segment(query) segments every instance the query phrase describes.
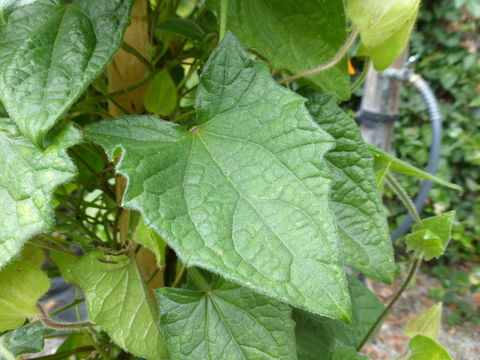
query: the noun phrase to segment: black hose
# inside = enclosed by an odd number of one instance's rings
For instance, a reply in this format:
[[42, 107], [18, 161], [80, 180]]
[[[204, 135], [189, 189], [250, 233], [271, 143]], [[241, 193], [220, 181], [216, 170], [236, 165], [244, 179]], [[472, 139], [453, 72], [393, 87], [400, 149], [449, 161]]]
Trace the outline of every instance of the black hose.
[[[442, 117], [436, 97], [429, 85], [420, 75], [408, 70], [398, 71], [394, 76], [409, 82], [419, 93], [427, 106], [429, 116], [432, 130], [432, 141], [430, 149], [430, 153], [427, 171], [431, 174], [436, 175], [439, 166], [442, 136]], [[420, 214], [423, 208], [429, 192], [433, 185], [431, 181], [424, 181], [422, 185], [421, 189], [414, 202], [417, 210]], [[414, 220], [409, 213], [406, 218], [401, 224], [393, 233], [391, 237], [393, 241], [404, 235], [410, 228]]]

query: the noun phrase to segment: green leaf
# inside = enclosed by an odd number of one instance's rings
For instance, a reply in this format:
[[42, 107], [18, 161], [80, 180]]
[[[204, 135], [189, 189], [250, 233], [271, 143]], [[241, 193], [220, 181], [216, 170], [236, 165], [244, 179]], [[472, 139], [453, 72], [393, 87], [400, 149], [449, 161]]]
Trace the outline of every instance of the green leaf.
[[73, 270], [73, 274], [85, 295], [89, 320], [102, 328], [112, 339], [116, 344], [131, 353], [149, 360], [167, 359], [168, 355], [159, 326], [159, 315], [152, 295], [146, 286], [136, 262], [125, 255], [117, 256], [105, 256], [99, 252], [92, 252], [82, 258]]
[[[294, 73], [298, 73], [315, 68], [332, 60], [346, 41], [346, 23], [345, 10], [342, 1], [281, 0], [228, 0], [228, 10], [227, 27], [235, 33], [245, 47], [254, 48], [268, 58], [275, 69], [287, 69]], [[347, 61], [345, 60], [331, 69], [317, 73], [306, 78], [323, 92], [332, 94], [339, 99], [345, 100], [350, 97], [350, 83], [347, 70]], [[216, 9], [220, 10], [220, 1], [216, 1]]]
[[135, 234], [135, 242], [142, 245], [152, 251], [155, 255], [159, 266], [164, 266], [166, 259], [165, 254], [167, 245], [163, 239], [154, 231], [149, 228], [145, 223], [144, 219], [140, 217], [139, 223], [137, 226]]
[[10, 115], [24, 135], [38, 145], [42, 145], [45, 134], [70, 107], [88, 86], [102, 71], [122, 43], [124, 30], [129, 23], [129, 15], [133, 0], [58, 0], [54, 2], [43, 0], [31, 5], [14, 10], [10, 15], [6, 24], [0, 24], [0, 98]]
[[417, 168], [399, 159], [394, 156], [375, 147], [371, 145], [367, 145], [369, 150], [371, 151], [374, 157], [375, 161], [384, 166], [389, 166], [390, 170], [399, 173], [422, 179], [431, 181], [438, 184], [455, 190], [462, 191], [462, 187], [452, 183], [443, 180], [435, 176]]
[[403, 331], [405, 335], [412, 337], [419, 335], [423, 335], [428, 337], [434, 340], [437, 340], [441, 330], [442, 303], [438, 303], [438, 304], [424, 311], [408, 322], [405, 326]]
[[167, 70], [162, 70], [153, 79], [146, 92], [144, 99], [144, 103], [145, 107], [148, 111], [157, 115], [169, 115], [175, 109], [177, 101], [176, 86], [173, 80]]
[[368, 357], [364, 355], [358, 354], [354, 348], [338, 345], [335, 348], [331, 358], [331, 360], [363, 360], [367, 359], [368, 360]]
[[384, 213], [382, 201], [375, 177], [373, 159], [371, 154], [361, 137], [358, 127], [353, 120], [337, 106], [333, 98], [311, 92], [301, 92], [308, 100], [307, 107], [316, 122], [336, 140], [336, 146], [326, 154], [326, 160], [334, 176], [334, 180], [330, 197], [330, 203], [339, 231], [342, 248], [347, 264], [369, 276], [387, 282], [392, 282], [395, 269], [392, 246], [386, 217]]
[[18, 254], [26, 240], [37, 234], [49, 230], [54, 221], [51, 205], [53, 192], [57, 186], [72, 179], [75, 173], [75, 167], [66, 153], [67, 148], [80, 141], [81, 137], [79, 132], [70, 125], [53, 134], [52, 144], [42, 151], [21, 135], [14, 124], [9, 120], [0, 118], [0, 172], [2, 176], [0, 180], [0, 203], [3, 211], [0, 220], [0, 268]]
[[451, 237], [453, 222], [455, 218], [455, 210], [441, 215], [422, 220], [422, 227], [415, 225], [414, 228], [414, 232], [405, 237], [408, 251], [413, 251], [413, 250], [421, 252], [427, 261], [431, 259], [440, 257], [445, 251]]
[[206, 268], [252, 289], [319, 314], [349, 320], [350, 306], [345, 275], [334, 222], [328, 203], [331, 182], [329, 170], [322, 157], [333, 146], [333, 140], [311, 118], [304, 106], [304, 99], [275, 83], [271, 78], [266, 65], [248, 58], [233, 35], [227, 35], [212, 55], [201, 78], [197, 100], [197, 120], [201, 125], [188, 131], [175, 124], [150, 116], [135, 116], [97, 123], [87, 128], [89, 138], [103, 146], [111, 160], [119, 147], [123, 152], [123, 157], [116, 170], [127, 177], [129, 182], [122, 206], [141, 211], [148, 226], [158, 232], [177, 253], [184, 264]]
[[72, 272], [74, 268], [77, 264], [80, 258], [80, 257], [74, 255], [70, 255], [65, 253], [51, 252], [50, 257], [58, 268], [65, 282], [75, 284], [77, 283], [76, 279]]
[[33, 322], [35, 323], [28, 324], [12, 331], [3, 336], [3, 346], [15, 356], [23, 354], [37, 353], [43, 350], [44, 346], [44, 340], [45, 334], [48, 329], [40, 322]]
[[[352, 321], [349, 325], [340, 321], [318, 316], [310, 313], [294, 309], [293, 313], [293, 317], [297, 323], [296, 334], [298, 360], [331, 360], [330, 355], [334, 348], [337, 349], [339, 345], [354, 349], [358, 347], [375, 321], [382, 312], [384, 308], [383, 304], [360, 282], [356, 278], [349, 276], [348, 279], [352, 304]], [[380, 326], [375, 330], [379, 330]]]
[[363, 45], [358, 49], [358, 55], [365, 55], [371, 57], [373, 61], [375, 69], [378, 71], [382, 71], [389, 67], [400, 55], [406, 47], [415, 23], [417, 14], [414, 15], [397, 33], [380, 45], [370, 48]]
[[295, 329], [295, 335], [298, 360], [330, 360], [335, 344], [335, 340], [332, 335], [328, 326], [324, 324], [321, 318], [305, 311], [295, 309], [293, 312], [293, 318], [296, 324]]
[[411, 353], [407, 360], [454, 360], [445, 349], [439, 344], [435, 341], [426, 336], [418, 335], [409, 341], [409, 346]]
[[347, 5], [347, 13], [354, 27], [360, 30], [362, 45], [359, 51], [359, 55], [367, 55], [372, 57], [376, 69], [380, 71], [386, 69], [400, 54], [405, 48], [418, 15], [420, 0], [400, 0], [396, 1], [370, 0], [348, 0]]
[[289, 307], [250, 290], [225, 281], [217, 277], [215, 281], [207, 288], [201, 291], [196, 291], [166, 288], [156, 290], [157, 297], [161, 314], [161, 326], [165, 333], [167, 345], [171, 354], [172, 360], [188, 360], [192, 359], [213, 360], [239, 359], [252, 360], [271, 359], [286, 360], [295, 359], [294, 324], [290, 317], [292, 312]]
[[188, 19], [178, 18], [172, 18], [158, 24], [155, 29], [175, 34], [180, 35], [184, 37], [199, 41], [203, 41], [206, 35], [204, 31], [198, 24], [193, 21]]
[[30, 265], [18, 262], [13, 262], [3, 268], [0, 272], [0, 292], [1, 296], [0, 307], [0, 331], [4, 331], [17, 328], [25, 322], [26, 317], [37, 315], [36, 305], [37, 301], [48, 291], [50, 284], [48, 277], [40, 270]]

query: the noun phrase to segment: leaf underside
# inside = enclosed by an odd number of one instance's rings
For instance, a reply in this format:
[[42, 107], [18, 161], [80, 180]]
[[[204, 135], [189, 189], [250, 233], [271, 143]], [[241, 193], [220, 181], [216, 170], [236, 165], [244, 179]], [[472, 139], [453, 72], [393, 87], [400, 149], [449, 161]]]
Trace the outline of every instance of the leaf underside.
[[295, 359], [294, 324], [290, 317], [291, 311], [288, 306], [272, 300], [253, 291], [225, 281], [217, 277], [209, 291], [196, 291], [164, 288], [156, 291], [161, 315], [161, 325], [166, 336], [167, 345], [173, 360], [187, 360], [191, 359], [214, 360], [240, 359], [251, 360], [288, 360]]
[[44, 0], [15, 10], [10, 14], [6, 23], [0, 26], [0, 98], [8, 112], [23, 134], [40, 147], [46, 133], [69, 108], [85, 89], [101, 72], [122, 43], [124, 31], [128, 24], [132, 0], [58, 0], [52, 1]]
[[18, 254], [27, 239], [41, 232], [47, 231], [53, 225], [52, 194], [57, 186], [70, 180], [75, 175], [75, 167], [66, 153], [66, 149], [80, 141], [81, 137], [79, 132], [71, 126], [65, 128], [55, 134], [51, 145], [42, 151], [19, 133], [17, 128], [9, 119], [0, 119], [0, 174], [0, 202], [3, 212], [0, 218], [0, 268]]
[[325, 158], [332, 171], [334, 178], [330, 199], [330, 204], [337, 224], [343, 252], [346, 258], [346, 263], [350, 266], [373, 278], [390, 283], [393, 279], [395, 267], [392, 246], [388, 226], [375, 176], [373, 159], [371, 154], [361, 137], [358, 127], [353, 120], [337, 106], [333, 98], [311, 92], [301, 92], [308, 99], [307, 108], [320, 126], [337, 140], [335, 147], [327, 153]]
[[[228, 5], [228, 14], [227, 25], [238, 37], [244, 46], [256, 49], [266, 57], [276, 69], [289, 69], [293, 74], [313, 69], [332, 60], [346, 40], [346, 25], [345, 10], [341, 1], [280, 0], [229, 0]], [[347, 63], [346, 59], [333, 68], [305, 78], [312, 83], [323, 92], [332, 94], [337, 98], [344, 100], [350, 98], [350, 83], [347, 71]], [[216, 0], [216, 7], [220, 15], [220, 1]]]
[[123, 157], [116, 169], [130, 180], [123, 201], [125, 207], [141, 211], [148, 225], [160, 234], [178, 254], [184, 263], [208, 269], [245, 286], [313, 312], [335, 318], [348, 319], [350, 306], [346, 280], [333, 218], [328, 205], [328, 195], [331, 182], [329, 170], [322, 157], [333, 146], [333, 139], [313, 121], [304, 106], [303, 98], [276, 84], [272, 79], [265, 64], [251, 60], [243, 51], [234, 35], [227, 35], [212, 55], [202, 75], [197, 96], [197, 119], [200, 126], [189, 131], [152, 116], [130, 117], [95, 124], [87, 128], [89, 139], [102, 145], [112, 160], [118, 147], [123, 150]]
[[149, 360], [156, 360], [167, 359], [168, 355], [159, 326], [159, 314], [150, 291], [146, 288], [144, 281], [135, 261], [130, 260], [128, 256], [105, 256], [100, 252], [92, 252], [82, 258], [73, 269], [73, 274], [85, 295], [89, 320], [102, 328], [112, 339], [119, 346], [131, 353]]

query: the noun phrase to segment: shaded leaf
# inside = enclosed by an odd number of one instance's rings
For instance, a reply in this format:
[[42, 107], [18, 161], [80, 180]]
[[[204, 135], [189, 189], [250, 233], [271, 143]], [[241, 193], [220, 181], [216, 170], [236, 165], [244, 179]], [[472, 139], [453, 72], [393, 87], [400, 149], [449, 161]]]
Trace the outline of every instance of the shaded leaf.
[[353, 348], [340, 345], [337, 345], [335, 348], [331, 358], [331, 360], [368, 360], [368, 357], [364, 355], [357, 353], [355, 349]]
[[50, 284], [48, 277], [40, 270], [30, 265], [18, 262], [13, 262], [0, 270], [0, 331], [14, 329], [22, 325], [28, 316], [34, 316], [37, 314], [36, 305], [37, 301], [48, 291]]
[[44, 340], [45, 334], [48, 328], [40, 322], [35, 322], [16, 329], [8, 333], [3, 336], [3, 346], [15, 356], [23, 354], [37, 353], [43, 350], [44, 346]]
[[162, 70], [154, 77], [147, 90], [144, 99], [144, 103], [145, 107], [148, 111], [157, 115], [169, 115], [175, 109], [177, 100], [176, 91], [176, 86], [167, 70]]
[[149, 360], [167, 359], [168, 356], [159, 327], [159, 315], [153, 297], [146, 286], [136, 263], [127, 256], [105, 256], [99, 252], [92, 252], [81, 259], [73, 270], [73, 274], [85, 295], [89, 320], [102, 328], [112, 339], [118, 345], [127, 351]]
[[422, 220], [422, 228], [415, 224], [413, 233], [409, 234], [405, 237], [408, 251], [417, 251], [421, 253], [427, 261], [441, 256], [445, 251], [450, 240], [453, 226], [453, 222], [455, 218], [455, 210], [441, 215]]
[[80, 141], [81, 137], [79, 132], [73, 127], [66, 127], [53, 134], [52, 144], [43, 151], [36, 147], [19, 133], [15, 125], [9, 119], [0, 119], [0, 172], [2, 176], [0, 180], [0, 200], [3, 212], [0, 218], [0, 268], [8, 262], [19, 253], [26, 240], [39, 233], [47, 231], [53, 224], [54, 220], [51, 205], [53, 192], [57, 186], [71, 179], [75, 173], [75, 167], [66, 153], [66, 149]]
[[403, 331], [405, 335], [412, 337], [419, 335], [423, 335], [428, 337], [434, 340], [437, 340], [441, 330], [442, 303], [438, 303], [438, 304], [424, 311], [416, 316], [406, 324]]
[[329, 327], [324, 324], [321, 317], [312, 315], [312, 314], [298, 309], [294, 309], [293, 314], [293, 318], [296, 324], [295, 329], [295, 335], [298, 360], [330, 360], [334, 349], [335, 341], [329, 328]]
[[121, 148], [123, 157], [116, 170], [129, 179], [122, 206], [142, 211], [147, 225], [157, 231], [177, 253], [184, 264], [209, 269], [250, 288], [319, 314], [349, 320], [349, 301], [346, 281], [334, 221], [328, 205], [328, 196], [331, 182], [329, 170], [322, 157], [333, 145], [333, 139], [313, 121], [304, 106], [304, 99], [275, 83], [271, 78], [266, 65], [248, 58], [233, 35], [227, 35], [212, 55], [201, 78], [197, 100], [198, 127], [186, 131], [179, 126], [150, 116], [125, 117], [117, 120], [97, 123], [87, 129], [89, 138], [103, 146], [111, 160]]
[[155, 29], [183, 36], [194, 40], [201, 41], [205, 38], [205, 32], [198, 24], [193, 21], [188, 19], [178, 18], [171, 18], [167, 20], [158, 24]]
[[334, 176], [334, 180], [330, 197], [330, 204], [338, 227], [343, 252], [346, 257], [346, 263], [362, 272], [368, 276], [387, 282], [392, 282], [395, 269], [393, 251], [388, 226], [376, 180], [372, 155], [363, 141], [360, 134], [358, 127], [352, 119], [337, 106], [333, 98], [311, 92], [301, 92], [308, 99], [307, 108], [316, 122], [336, 140], [336, 146], [328, 152], [325, 158]]
[[122, 42], [125, 29], [129, 22], [129, 15], [133, 0], [58, 0], [54, 1], [42, 0], [32, 5], [13, 10], [5, 24], [0, 24], [0, 98], [8, 112], [24, 135], [38, 145], [42, 145], [45, 134], [70, 107], [87, 87], [103, 70]]
[[214, 360], [241, 359], [250, 360], [295, 359], [294, 324], [290, 318], [291, 312], [289, 307], [250, 290], [217, 278], [215, 282], [202, 291], [196, 291], [165, 288], [156, 290], [157, 297], [161, 314], [161, 326], [165, 333], [167, 345], [171, 354], [172, 360], [187, 360], [191, 359]]
[[447, 351], [439, 344], [435, 341], [425, 336], [421, 335], [417, 335], [409, 341], [410, 354], [407, 360], [453, 360]]
[[[333, 349], [336, 349], [339, 355], [345, 352], [342, 350], [338, 350], [338, 346], [354, 349], [358, 347], [375, 321], [382, 312], [384, 307], [374, 294], [369, 291], [363, 284], [353, 277], [349, 276], [348, 279], [352, 304], [352, 321], [349, 325], [340, 321], [318, 316], [313, 314], [295, 309], [293, 312], [293, 318], [297, 321], [296, 334], [298, 360], [330, 360]], [[379, 330], [380, 326], [375, 330]]]
[[383, 166], [389, 166], [391, 171], [430, 181], [446, 187], [460, 191], [462, 191], [462, 188], [456, 184], [450, 183], [441, 179], [401, 160], [392, 155], [377, 148], [371, 145], [367, 145], [368, 148], [372, 153], [376, 162]]
[[161, 266], [165, 265], [165, 261], [166, 243], [156, 232], [152, 230], [146, 225], [144, 220], [141, 217], [136, 229], [135, 236], [135, 242], [142, 245], [147, 248], [154, 253], [156, 257], [157, 263]]
[[75, 276], [73, 274], [73, 269], [77, 264], [80, 258], [79, 256], [71, 255], [64, 253], [55, 252], [51, 252], [50, 257], [58, 268], [65, 282], [75, 284], [77, 283]]
[[[228, 10], [227, 27], [235, 33], [245, 47], [254, 48], [268, 58], [275, 69], [287, 69], [294, 73], [298, 73], [315, 68], [333, 59], [346, 40], [346, 24], [345, 11], [342, 1], [279, 0], [228, 0]], [[350, 95], [350, 83], [347, 70], [347, 61], [343, 60], [336, 66], [328, 70], [320, 72], [306, 78], [323, 92], [332, 94], [339, 99], [348, 99]], [[220, 14], [220, 1], [217, 0], [214, 6]]]

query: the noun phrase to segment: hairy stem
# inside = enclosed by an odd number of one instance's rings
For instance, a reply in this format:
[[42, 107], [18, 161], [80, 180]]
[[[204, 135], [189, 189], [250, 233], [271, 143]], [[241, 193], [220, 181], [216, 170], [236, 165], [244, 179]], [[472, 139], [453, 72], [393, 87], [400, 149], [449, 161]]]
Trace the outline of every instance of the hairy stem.
[[79, 329], [92, 326], [93, 324], [89, 322], [69, 323], [59, 323], [52, 320], [48, 317], [48, 315], [43, 307], [40, 303], [36, 303], [36, 307], [40, 315], [40, 321], [46, 326], [53, 329], [63, 330], [70, 329]]
[[419, 227], [424, 228], [419, 214], [414, 204], [404, 188], [395, 178], [392, 174], [388, 173], [386, 175], [386, 182], [399, 198], [405, 206], [414, 219], [416, 223]]
[[359, 33], [359, 29], [355, 29], [350, 35], [345, 43], [334, 58], [329, 62], [318, 67], [310, 70], [299, 73], [289, 77], [283, 79], [278, 82], [283, 83], [301, 78], [315, 74], [326, 70], [331, 68], [339, 63], [347, 53], [350, 48], [356, 39]]
[[389, 313], [402, 294], [409, 285], [417, 270], [421, 262], [421, 257], [418, 257], [415, 253], [415, 258], [411, 266], [408, 274], [406, 278], [402, 284], [388, 304], [369, 329], [369, 330], [358, 346], [356, 350], [359, 352], [385, 318]]

